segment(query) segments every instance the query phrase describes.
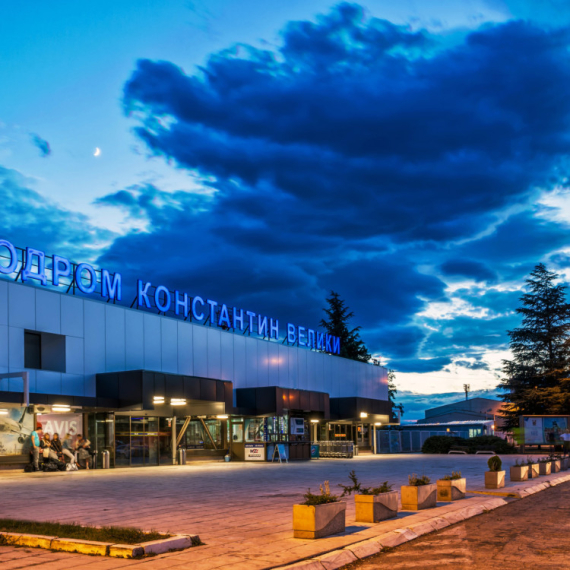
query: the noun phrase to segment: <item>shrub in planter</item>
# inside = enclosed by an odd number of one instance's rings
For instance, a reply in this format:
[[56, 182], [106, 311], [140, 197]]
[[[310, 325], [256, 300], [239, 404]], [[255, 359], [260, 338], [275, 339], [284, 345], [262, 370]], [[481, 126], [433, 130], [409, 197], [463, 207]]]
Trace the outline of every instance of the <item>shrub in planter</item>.
[[344, 489], [341, 497], [355, 493], [355, 513], [357, 522], [364, 522], [373, 523], [396, 517], [398, 510], [398, 492], [392, 490], [392, 486], [386, 481], [377, 487], [363, 487], [359, 481], [354, 470], [348, 475], [353, 484], [348, 486], [342, 485], [338, 485]]
[[447, 475], [437, 481], [437, 501], [452, 501], [465, 498], [466, 492], [466, 479], [461, 477], [461, 472], [452, 472], [452, 475]]
[[539, 474], [544, 476], [545, 475], [550, 475], [551, 473], [551, 462], [549, 458], [543, 458], [538, 460], [539, 466]]
[[529, 472], [529, 466], [525, 462], [521, 462], [517, 459], [514, 466], [510, 466], [510, 478], [511, 482], [522, 482], [528, 480]]
[[488, 463], [489, 471], [485, 472], [485, 488], [492, 489], [497, 489], [505, 487], [505, 478], [506, 472], [502, 470], [502, 462], [499, 456], [496, 455], [489, 458]]
[[306, 502], [293, 506], [293, 529], [295, 538], [315, 539], [339, 533], [344, 532], [345, 526], [346, 503], [340, 502], [338, 496], [331, 494], [330, 489], [329, 482], [325, 481], [320, 487], [320, 494], [312, 494], [310, 488], [304, 496]]
[[446, 454], [450, 451], [451, 447], [458, 446], [466, 446], [468, 441], [460, 437], [440, 436], [432, 436], [427, 438], [422, 447], [421, 452], [427, 454]]
[[437, 496], [437, 485], [431, 483], [430, 478], [424, 475], [419, 477], [415, 474], [409, 475], [409, 485], [401, 487], [402, 510], [420, 510], [436, 506]]
[[562, 469], [562, 465], [561, 456], [557, 455], [551, 455], [549, 458], [551, 462], [551, 472], [554, 473], [560, 472]]
[[528, 475], [529, 479], [531, 479], [538, 478], [539, 474], [539, 466], [538, 462], [534, 459], [530, 457], [527, 457], [527, 464], [529, 468]]

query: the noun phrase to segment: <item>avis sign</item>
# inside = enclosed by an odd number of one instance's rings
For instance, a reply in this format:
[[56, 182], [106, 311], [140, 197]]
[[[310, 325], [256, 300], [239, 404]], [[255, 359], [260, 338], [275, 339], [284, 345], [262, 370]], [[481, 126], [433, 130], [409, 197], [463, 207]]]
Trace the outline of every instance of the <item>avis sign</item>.
[[38, 423], [42, 425], [43, 431], [44, 433], [48, 433], [53, 436], [54, 433], [58, 433], [60, 438], [62, 441], [66, 433], [69, 433], [73, 436], [83, 432], [82, 427], [82, 414], [43, 414], [37, 417]]

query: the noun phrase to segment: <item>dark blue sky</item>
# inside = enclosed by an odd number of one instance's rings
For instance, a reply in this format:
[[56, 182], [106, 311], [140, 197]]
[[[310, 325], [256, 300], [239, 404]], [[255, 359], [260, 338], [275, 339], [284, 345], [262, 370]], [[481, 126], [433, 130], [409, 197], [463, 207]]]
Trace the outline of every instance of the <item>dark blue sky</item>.
[[[570, 204], [567, 191], [570, 105], [570, 19], [565, 2], [426, 2], [421, 14], [410, 2], [389, 10], [377, 1], [367, 5], [294, 2], [267, 15], [253, 0], [237, 14], [232, 2], [195, 3], [191, 6], [128, 3], [113, 15], [91, 20], [79, 9], [67, 3], [66, 21], [45, 21], [32, 47], [21, 48], [14, 36], [0, 41], [3, 58], [9, 60], [0, 96], [0, 200], [4, 208], [0, 237], [118, 269], [131, 281], [140, 276], [294, 322], [318, 324], [328, 291], [335, 290], [347, 301], [371, 351], [397, 370], [401, 389], [425, 393], [460, 391], [466, 381], [476, 390], [495, 387], [501, 359], [508, 356], [506, 330], [519, 325], [515, 312], [525, 276], [539, 260], [568, 277], [570, 266], [568, 239]], [[25, 14], [35, 27], [40, 14]], [[13, 7], [13, 23], [24, 9]]]

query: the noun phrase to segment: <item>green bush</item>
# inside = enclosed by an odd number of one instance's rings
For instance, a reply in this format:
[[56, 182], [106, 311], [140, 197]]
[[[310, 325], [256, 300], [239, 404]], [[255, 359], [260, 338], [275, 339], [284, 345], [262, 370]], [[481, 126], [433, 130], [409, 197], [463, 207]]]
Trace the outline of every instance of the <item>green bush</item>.
[[329, 481], [328, 480], [323, 483], [325, 484], [320, 486], [320, 494], [312, 494], [310, 488], [304, 495], [305, 501], [301, 504], [309, 506], [313, 506], [331, 503], [338, 502], [339, 499], [337, 495], [332, 495], [330, 491]]
[[498, 454], [509, 454], [516, 453], [516, 449], [505, 440], [497, 436], [489, 435], [482, 435], [465, 440], [469, 449], [469, 453], [474, 453], [479, 450], [491, 450]]
[[450, 475], [446, 475], [441, 478], [441, 480], [446, 480], [444, 481], [453, 480], [457, 480], [462, 478], [461, 472], [459, 471], [452, 471], [452, 474]]
[[460, 446], [467, 446], [467, 440], [458, 437], [442, 436], [430, 436], [424, 443], [422, 447], [422, 453], [431, 454], [446, 454], [450, 451], [451, 447]]
[[497, 436], [486, 435], [466, 439], [458, 437], [444, 436], [433, 436], [428, 438], [424, 443], [422, 447], [422, 453], [431, 454], [446, 454], [450, 451], [452, 447], [464, 447], [467, 453], [474, 454], [480, 450], [490, 450], [500, 454], [509, 454], [516, 453], [516, 448], [503, 439]]
[[409, 476], [409, 485], [412, 486], [422, 486], [430, 484], [431, 480], [427, 475], [418, 476], [417, 474], [413, 474]]
[[499, 456], [495, 455], [491, 457], [490, 457], [488, 461], [488, 463], [489, 471], [494, 472], [496, 472], [501, 471], [502, 467], [502, 461]]

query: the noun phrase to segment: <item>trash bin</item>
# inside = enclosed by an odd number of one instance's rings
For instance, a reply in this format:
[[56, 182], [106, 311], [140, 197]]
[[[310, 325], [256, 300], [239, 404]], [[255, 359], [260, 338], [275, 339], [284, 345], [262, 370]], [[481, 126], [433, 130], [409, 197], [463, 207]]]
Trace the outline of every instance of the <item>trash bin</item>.
[[359, 446], [355, 445], [354, 444], [353, 449], [354, 456], [358, 456], [358, 447]]
[[314, 444], [311, 444], [310, 458], [313, 459], [319, 459], [320, 455], [320, 445], [318, 444], [312, 443]]
[[181, 465], [185, 465], [186, 463], [186, 449], [180, 448], [178, 450], [178, 464]]
[[109, 469], [110, 467], [110, 453], [108, 450], [104, 450], [103, 452], [102, 450], [102, 468], [105, 469]]

